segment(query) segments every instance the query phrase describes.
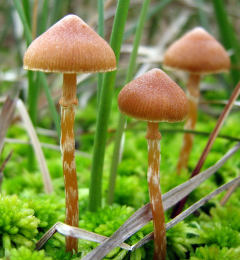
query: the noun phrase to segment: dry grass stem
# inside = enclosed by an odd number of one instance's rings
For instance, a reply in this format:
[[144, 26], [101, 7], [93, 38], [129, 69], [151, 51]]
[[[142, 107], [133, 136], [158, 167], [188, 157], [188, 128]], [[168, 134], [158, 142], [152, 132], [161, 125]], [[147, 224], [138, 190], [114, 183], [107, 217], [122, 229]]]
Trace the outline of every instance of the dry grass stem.
[[15, 110], [16, 103], [16, 99], [13, 100], [8, 97], [7, 97], [3, 106], [0, 116], [0, 155], [4, 144], [4, 139], [9, 126], [13, 118]]
[[46, 193], [52, 193], [53, 189], [50, 176], [44, 156], [41, 146], [34, 128], [26, 108], [22, 100], [18, 99], [17, 102], [17, 107], [19, 111], [19, 113], [25, 125], [26, 130], [29, 136], [33, 146], [37, 160], [38, 160], [39, 166], [42, 174], [44, 186], [44, 189]]

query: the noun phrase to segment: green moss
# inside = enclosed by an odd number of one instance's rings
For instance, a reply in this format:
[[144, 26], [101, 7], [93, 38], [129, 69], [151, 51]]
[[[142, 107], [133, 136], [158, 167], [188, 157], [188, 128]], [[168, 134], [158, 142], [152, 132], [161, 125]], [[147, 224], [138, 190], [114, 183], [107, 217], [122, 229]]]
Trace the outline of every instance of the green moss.
[[147, 180], [143, 180], [136, 176], [118, 176], [115, 193], [115, 202], [122, 205], [128, 205], [133, 207], [138, 208], [147, 201], [148, 201], [148, 191]]
[[195, 235], [195, 229], [191, 228], [187, 223], [181, 222], [169, 230], [167, 232], [167, 257], [169, 260], [182, 259], [186, 257], [187, 252], [192, 251], [192, 247], [191, 240], [189, 237]]
[[37, 228], [40, 222], [34, 215], [34, 210], [29, 207], [28, 204], [21, 200], [16, 196], [6, 196], [0, 195], [0, 231], [1, 245], [6, 251], [10, 250], [12, 246], [15, 247], [23, 246], [33, 248], [34, 244], [34, 238], [38, 232]]
[[6, 260], [10, 259], [8, 258], [10, 257], [11, 260], [52, 260], [52, 258], [46, 256], [44, 251], [43, 250], [39, 251], [33, 251], [28, 248], [24, 247], [19, 247], [21, 248], [15, 249], [10, 250], [9, 256], [4, 258], [2, 259]]
[[33, 191], [35, 193], [41, 193], [43, 190], [43, 182], [42, 177], [40, 173], [30, 173], [25, 170], [23, 170], [19, 175], [13, 178], [14, 177], [5, 177], [2, 186], [6, 193], [11, 195], [12, 194], [19, 194], [24, 191], [29, 190]]
[[230, 248], [232, 249], [226, 248], [224, 248], [220, 249], [217, 245], [213, 245], [209, 247], [208, 246], [202, 247], [197, 248], [195, 252], [191, 254], [190, 260], [203, 260], [201, 259], [208, 260], [236, 260], [240, 259], [240, 247], [236, 248]]
[[56, 222], [61, 221], [63, 222], [65, 217], [65, 203], [64, 198], [63, 198], [53, 195], [42, 194], [36, 195], [29, 193], [31, 194], [25, 195], [25, 199], [29, 206], [31, 208], [34, 210], [35, 214], [34, 214], [40, 221], [38, 228], [40, 232], [45, 232], [56, 223]]

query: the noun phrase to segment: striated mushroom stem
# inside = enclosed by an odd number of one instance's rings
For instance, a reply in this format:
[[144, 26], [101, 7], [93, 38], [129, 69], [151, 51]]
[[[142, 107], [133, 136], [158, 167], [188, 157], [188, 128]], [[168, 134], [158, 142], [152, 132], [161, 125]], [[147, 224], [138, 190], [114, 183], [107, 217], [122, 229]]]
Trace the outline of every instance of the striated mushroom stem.
[[150, 201], [152, 210], [154, 229], [154, 260], [164, 260], [166, 257], [166, 233], [165, 224], [164, 211], [162, 203], [162, 199], [160, 187], [159, 167], [160, 165], [160, 141], [161, 137], [160, 133], [158, 129], [158, 123], [148, 122], [148, 128], [146, 138], [148, 142], [148, 181]]
[[[76, 90], [76, 74], [63, 74], [63, 88], [62, 97], [59, 102], [61, 106], [61, 145], [63, 166], [63, 170], [65, 186], [66, 208], [66, 224], [73, 226], [78, 227], [79, 220], [78, 199], [78, 190], [76, 170], [75, 159], [75, 150], [74, 127], [75, 109], [75, 105], [77, 105]], [[66, 251], [73, 252], [73, 251], [77, 252], [77, 239], [70, 237], [66, 237]]]
[[[189, 78], [187, 86], [187, 94], [189, 105], [189, 111], [187, 119], [184, 128], [187, 130], [194, 130], [197, 120], [197, 113], [199, 98], [199, 92], [200, 94], [199, 88], [200, 78], [201, 78], [200, 74], [194, 74], [190, 73]], [[177, 166], [177, 173], [180, 174], [182, 169], [187, 168], [189, 158], [193, 143], [194, 134], [185, 133], [183, 139], [183, 143], [180, 154], [179, 159]]]

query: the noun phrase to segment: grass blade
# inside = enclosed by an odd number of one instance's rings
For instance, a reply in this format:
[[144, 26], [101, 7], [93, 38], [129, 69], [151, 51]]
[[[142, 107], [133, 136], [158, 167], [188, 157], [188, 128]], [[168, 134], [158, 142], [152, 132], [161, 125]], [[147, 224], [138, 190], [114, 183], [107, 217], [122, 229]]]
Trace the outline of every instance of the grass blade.
[[[103, 39], [104, 37], [104, 4], [103, 0], [98, 0], [98, 33]], [[97, 104], [99, 104], [100, 95], [102, 87], [103, 81], [103, 73], [98, 73], [98, 82], [97, 99]]]
[[[89, 196], [89, 208], [91, 211], [95, 211], [101, 206], [102, 194], [102, 184], [103, 164], [104, 160], [105, 148], [107, 136], [107, 127], [109, 119], [111, 107], [113, 89], [115, 82], [116, 75], [116, 71], [112, 71], [114, 72], [109, 72], [104, 75], [103, 84], [101, 92], [99, 105], [98, 110], [96, 130], [94, 142], [93, 155], [92, 167], [91, 172], [91, 178]], [[129, 4], [130, 0], [119, 0], [118, 3], [111, 36], [110, 44], [115, 53], [117, 61], [119, 60], [121, 43], [122, 43], [124, 29], [127, 17]]]
[[[106, 240], [100, 245], [84, 257], [83, 256], [82, 260], [103, 259], [107, 254], [109, 252], [114, 248], [118, 246], [129, 237], [140, 229], [147, 223], [152, 219], [150, 204], [147, 204], [136, 212], [118, 229], [111, 237]], [[143, 226], [142, 223], [146, 223]]]
[[40, 15], [39, 24], [39, 33], [41, 34], [46, 30], [47, 26], [49, 11], [49, 5], [48, 7], [49, 2], [48, 0], [44, 0], [41, 13]]
[[[148, 10], [147, 19], [149, 19], [160, 12], [161, 10], [173, 1], [174, 0], [164, 0], [160, 1], [160, 3], [158, 3], [151, 7], [149, 11]], [[134, 24], [131, 28], [126, 31], [124, 35], [124, 40], [128, 39], [135, 31], [137, 26], [137, 24]]]
[[53, 190], [50, 176], [45, 159], [42, 151], [41, 146], [35, 131], [32, 123], [25, 106], [23, 102], [19, 99], [18, 99], [17, 103], [17, 107], [18, 109], [23, 122], [24, 122], [26, 130], [27, 131], [32, 143], [42, 174], [45, 192], [50, 194]]
[[8, 96], [6, 100], [4, 103], [0, 116], [0, 153], [0, 155], [4, 144], [4, 139], [7, 132], [9, 126], [11, 122], [15, 111], [16, 103], [16, 99], [11, 100]]
[[57, 133], [59, 138], [60, 138], [61, 134], [60, 123], [60, 118], [55, 106], [54, 102], [51, 96], [51, 93], [50, 93], [48, 84], [45, 76], [42, 72], [38, 72], [39, 76], [39, 78], [40, 82], [44, 89], [45, 94], [48, 102], [49, 108], [53, 118]]
[[[53, 101], [51, 97], [50, 93], [44, 73], [38, 72], [39, 76], [40, 84], [43, 85], [44, 91], [47, 98], [51, 114], [52, 114], [56, 129], [58, 133], [59, 139], [60, 137], [60, 121], [59, 116], [57, 112]], [[16, 0], [13, 0], [14, 5], [18, 13], [23, 25], [26, 39], [27, 45], [28, 45], [31, 43], [32, 39], [31, 31], [28, 25], [27, 20], [23, 11], [20, 1]]]
[[[46, 242], [57, 232], [65, 236], [69, 236], [90, 241], [101, 243], [107, 239], [108, 237], [101, 235], [82, 229], [75, 227], [70, 226], [66, 224], [59, 222], [57, 222], [54, 226], [47, 231], [37, 243], [36, 245], [36, 249], [39, 250], [43, 247]], [[119, 246], [123, 249], [127, 250], [131, 250], [131, 246], [125, 243], [123, 243]]]
[[240, 79], [240, 71], [234, 68], [240, 65], [240, 47], [238, 39], [234, 31], [232, 24], [231, 24], [227, 14], [225, 5], [224, 1], [220, 0], [214, 0], [212, 2], [214, 9], [218, 25], [218, 29], [219, 29], [223, 45], [228, 50], [233, 50], [234, 52], [231, 58], [232, 65], [235, 67], [231, 69], [231, 73], [234, 86]]
[[29, 25], [29, 24], [26, 17], [22, 7], [21, 4], [22, 3], [18, 0], [13, 0], [14, 5], [18, 13], [23, 25], [24, 29], [25, 38], [28, 46], [30, 44], [32, 40], [32, 36], [31, 31]]
[[203, 7], [204, 7], [205, 3], [205, 0], [197, 0], [196, 3], [196, 4], [198, 8], [198, 13], [199, 21], [202, 27], [206, 29], [209, 33], [209, 29], [210, 29], [208, 17]]
[[23, 9], [26, 19], [27, 22], [29, 27], [30, 27], [31, 23], [31, 15], [30, 0], [22, 0], [22, 3]]
[[32, 39], [35, 39], [37, 35], [37, 26], [38, 10], [38, 0], [34, 0], [33, 7], [32, 25]]
[[[110, 206], [113, 203], [115, 187], [117, 172], [121, 150], [122, 137], [123, 135], [124, 129], [126, 125], [126, 116], [120, 113], [119, 115], [119, 119], [115, 138], [115, 142], [112, 160], [110, 170], [109, 180], [108, 193], [107, 202]], [[144, 0], [142, 6], [138, 23], [136, 31], [136, 33], [133, 45], [133, 49], [131, 53], [126, 79], [125, 83], [127, 84], [130, 80], [132, 80], [134, 72], [136, 65], [136, 60], [138, 52], [138, 48], [140, 43], [141, 37], [143, 31], [144, 25], [146, 19], [148, 7], [150, 2], [150, 0]]]

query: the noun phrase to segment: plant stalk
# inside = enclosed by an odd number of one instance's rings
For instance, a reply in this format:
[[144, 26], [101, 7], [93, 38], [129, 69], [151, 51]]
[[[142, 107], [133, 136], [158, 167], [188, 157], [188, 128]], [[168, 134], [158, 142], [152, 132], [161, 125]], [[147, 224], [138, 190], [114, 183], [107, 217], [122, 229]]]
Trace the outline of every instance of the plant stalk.
[[[39, 75], [40, 84], [43, 86], [45, 94], [47, 98], [51, 114], [52, 114], [56, 129], [58, 133], [59, 138], [60, 136], [60, 122], [59, 117], [57, 112], [48, 87], [47, 82], [45, 75], [41, 72], [37, 72]], [[17, 0], [13, 0], [14, 5], [17, 11], [22, 23], [24, 28], [25, 38], [27, 45], [28, 45], [31, 43], [32, 39], [31, 31], [25, 14], [22, 7], [21, 2]], [[26, 3], [29, 1], [25, 1]]]
[[32, 39], [35, 39], [37, 35], [37, 26], [38, 10], [38, 0], [34, 0], [33, 9], [32, 24]]
[[[189, 109], [188, 117], [185, 124], [184, 129], [189, 130], [194, 130], [197, 120], [197, 112], [199, 100], [199, 96], [200, 92], [199, 90], [200, 76], [199, 74], [194, 74], [190, 73], [189, 78], [187, 86], [188, 95]], [[177, 173], [180, 174], [182, 169], [188, 168], [187, 167], [188, 163], [190, 154], [192, 149], [194, 136], [193, 134], [185, 133], [183, 139], [183, 144], [180, 153], [179, 160], [177, 166]]]
[[[114, 198], [114, 194], [116, 181], [118, 165], [120, 160], [121, 148], [123, 134], [125, 127], [127, 123], [126, 116], [120, 113], [119, 116], [114, 148], [113, 155], [111, 163], [108, 189], [107, 202], [110, 206], [113, 202]], [[128, 68], [127, 75], [125, 83], [127, 84], [128, 82], [132, 80], [134, 72], [136, 65], [136, 60], [138, 52], [138, 48], [140, 43], [141, 37], [143, 31], [144, 25], [147, 15], [148, 8], [150, 1], [151, 0], [144, 0], [142, 6], [140, 15], [136, 31], [136, 35], [134, 40], [132, 54], [131, 52], [130, 60]]]
[[[65, 186], [66, 206], [66, 224], [71, 226], [78, 227], [79, 218], [78, 199], [78, 190], [76, 170], [75, 159], [75, 150], [74, 127], [75, 109], [75, 105], [77, 105], [76, 91], [76, 87], [77, 79], [76, 74], [63, 74], [63, 88], [62, 97], [59, 102], [61, 106], [61, 146], [62, 152], [63, 170]], [[78, 243], [76, 238], [66, 237], [66, 251], [74, 253], [73, 251], [77, 252]]]
[[[104, 37], [104, 5], [103, 0], [98, 0], [98, 33], [103, 39]], [[98, 81], [97, 98], [97, 104], [99, 104], [99, 103], [101, 92], [103, 81], [103, 73], [98, 73]]]
[[239, 41], [237, 35], [234, 30], [234, 28], [228, 16], [226, 9], [226, 5], [225, 1], [221, 0], [213, 0], [212, 3], [214, 10], [222, 42], [224, 46], [227, 50], [233, 50], [233, 55], [230, 56], [231, 62], [233, 66], [231, 66], [231, 73], [232, 81], [235, 86], [240, 79], [240, 74], [239, 69], [234, 69], [234, 65], [237, 66], [240, 64], [240, 47]]
[[[109, 119], [111, 107], [113, 89], [115, 82], [116, 75], [116, 71], [112, 71], [114, 72], [109, 72], [104, 75], [102, 90], [101, 91], [98, 109], [97, 121], [95, 137], [93, 152], [93, 159], [92, 163], [91, 176], [89, 196], [89, 208], [91, 211], [95, 211], [101, 206], [102, 202], [102, 183], [103, 165], [105, 152], [105, 148], [107, 136], [107, 127]], [[115, 53], [117, 62], [118, 63], [125, 24], [126, 22], [130, 0], [119, 0], [113, 26], [111, 37], [110, 44], [112, 48]]]
[[154, 260], [164, 260], [166, 257], [166, 232], [165, 225], [164, 210], [162, 202], [162, 196], [161, 196], [159, 171], [160, 161], [160, 145], [159, 140], [162, 138], [158, 129], [158, 123], [154, 123], [148, 122], [148, 127], [147, 134], [146, 138], [148, 143], [148, 179], [149, 193], [152, 212], [154, 229]]

